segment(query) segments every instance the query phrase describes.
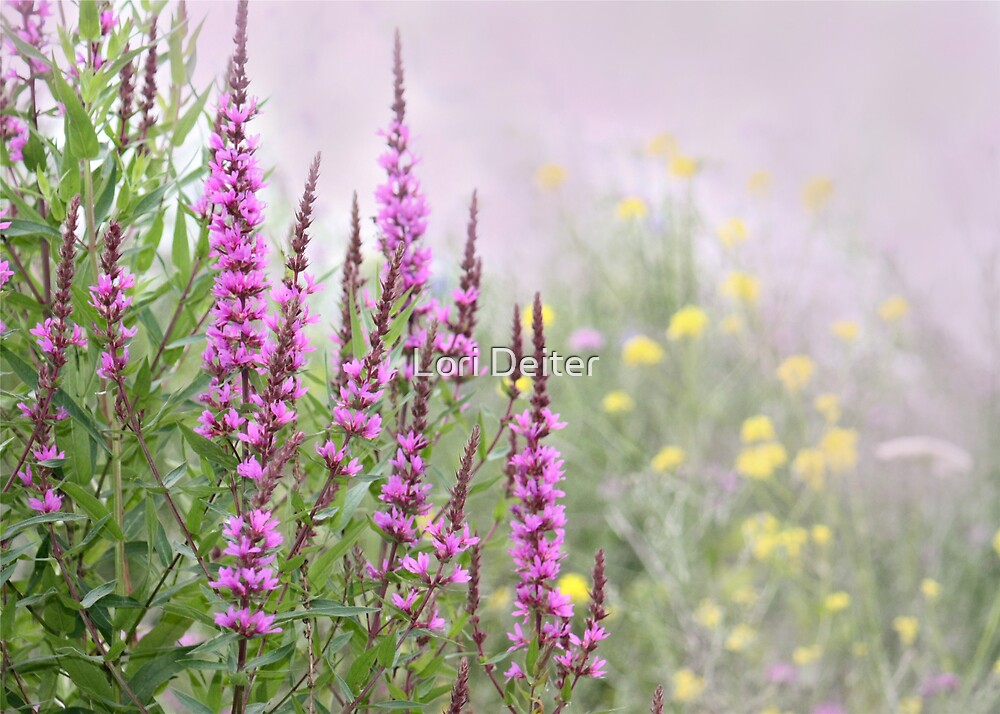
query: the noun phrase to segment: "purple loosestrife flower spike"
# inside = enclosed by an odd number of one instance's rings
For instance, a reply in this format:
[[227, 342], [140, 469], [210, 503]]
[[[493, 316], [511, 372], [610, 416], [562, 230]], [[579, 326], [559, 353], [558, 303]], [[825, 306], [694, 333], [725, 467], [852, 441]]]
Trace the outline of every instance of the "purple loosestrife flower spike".
[[379, 135], [386, 137], [387, 149], [379, 159], [379, 164], [386, 172], [386, 182], [377, 187], [375, 196], [378, 206], [377, 223], [380, 230], [379, 245], [386, 257], [390, 257], [401, 244], [404, 248], [401, 270], [404, 291], [411, 288], [418, 291], [429, 279], [430, 250], [422, 245], [421, 239], [426, 230], [429, 209], [413, 170], [418, 161], [409, 148], [409, 129], [405, 121], [404, 83], [400, 37], [397, 30], [394, 51], [394, 102], [392, 106], [394, 117], [388, 129]]
[[[482, 261], [476, 254], [478, 219], [478, 204], [477, 193], [473, 192], [470, 207], [464, 258], [462, 264], [462, 275], [458, 288], [452, 293], [455, 304], [455, 317], [451, 320], [447, 314], [443, 316], [449, 326], [449, 334], [441, 336], [436, 346], [439, 352], [460, 359], [466, 357], [476, 357], [479, 353], [479, 347], [473, 336], [476, 324], [482, 267]], [[457, 375], [456, 380], [461, 381], [464, 375]]]
[[[543, 649], [551, 644], [561, 650], [560, 642], [568, 633], [568, 623], [573, 614], [573, 607], [568, 596], [562, 593], [554, 584], [559, 574], [566, 520], [564, 506], [558, 501], [566, 494], [556, 487], [564, 479], [563, 462], [557, 450], [542, 443], [549, 434], [566, 426], [549, 409], [545, 374], [539, 374], [533, 381], [532, 407], [515, 416], [511, 429], [524, 440], [524, 447], [509, 457], [513, 475], [512, 495], [516, 500], [511, 509], [511, 535], [514, 547], [509, 551], [520, 579], [516, 591], [514, 616], [521, 620], [508, 635], [515, 649], [526, 647], [535, 637]], [[544, 337], [540, 296], [536, 295], [533, 318], [535, 358], [538, 364], [544, 364]], [[524, 675], [516, 666], [508, 670], [508, 678]], [[530, 634], [522, 630], [522, 625], [531, 628]]]
[[208, 344], [203, 355], [204, 367], [212, 377], [209, 390], [200, 397], [207, 406], [200, 419], [199, 433], [208, 438], [227, 437], [243, 425], [240, 407], [255, 402], [248, 376], [251, 371], [262, 372], [267, 362], [264, 354], [267, 280], [267, 246], [259, 233], [264, 206], [256, 194], [264, 185], [262, 171], [255, 155], [258, 138], [246, 135], [246, 125], [257, 113], [255, 98], [247, 98], [246, 53], [247, 4], [241, 1], [237, 15], [236, 46], [230, 76], [230, 92], [220, 97], [223, 131], [211, 136], [212, 159], [204, 193], [208, 202], [210, 255], [215, 259], [215, 278], [213, 292], [216, 302], [211, 313], [212, 321], [207, 331]]
[[148, 42], [150, 46], [147, 52], [143, 74], [143, 85], [141, 93], [142, 98], [140, 106], [142, 114], [140, 125], [140, 141], [146, 140], [149, 131], [156, 122], [156, 118], [154, 113], [157, 90], [156, 81], [156, 75], [158, 67], [157, 44], [157, 29], [158, 15], [154, 15], [151, 20], [148, 35]]
[[[77, 219], [80, 203], [79, 197], [75, 197], [67, 208], [67, 214], [57, 269], [56, 288], [52, 306], [52, 317], [36, 325], [31, 332], [41, 353], [36, 399], [31, 406], [21, 402], [17, 407], [34, 423], [32, 456], [36, 463], [33, 471], [31, 465], [26, 465], [16, 474], [23, 485], [35, 491], [41, 498], [29, 498], [29, 505], [33, 510], [46, 513], [60, 511], [62, 498], [54, 493], [48, 481], [52, 471], [46, 462], [63, 459], [65, 455], [55, 445], [52, 430], [54, 423], [68, 416], [64, 409], [52, 410], [52, 400], [59, 387], [60, 372], [67, 360], [66, 351], [70, 345], [86, 346], [86, 338], [79, 326], [70, 323], [69, 318], [72, 312], [72, 287], [75, 271], [75, 250]], [[0, 277], [3, 273], [4, 266], [0, 266]]]
[[[513, 309], [511, 349], [512, 355], [512, 371], [507, 388], [512, 405], [520, 393], [517, 384], [522, 375], [520, 366], [523, 358], [522, 320], [519, 306], [515, 304]], [[516, 469], [509, 458], [503, 469], [506, 477], [505, 486], [505, 495], [509, 498], [513, 492], [514, 484], [514, 477]], [[517, 433], [512, 429], [508, 429], [509, 454], [515, 454], [518, 450], [518, 442]]]
[[359, 290], [364, 285], [364, 280], [361, 276], [362, 255], [361, 226], [357, 192], [354, 192], [352, 200], [351, 223], [351, 233], [347, 250], [342, 269], [340, 305], [341, 309], [341, 319], [339, 331], [333, 336], [333, 341], [340, 349], [335, 352], [333, 366], [338, 377], [333, 381], [336, 392], [343, 385], [346, 375], [340, 368], [343, 361], [343, 350], [351, 345], [352, 335], [351, 309], [352, 304], [357, 308]]
[[663, 714], [664, 710], [664, 690], [662, 685], [658, 685], [654, 693], [650, 709], [650, 714]]
[[452, 688], [450, 705], [447, 714], [463, 714], [469, 702], [469, 689], [468, 685], [469, 671], [469, 666], [467, 658], [461, 658], [456, 680]]
[[[132, 61], [125, 63], [119, 73], [119, 107], [117, 112], [119, 120], [119, 132], [118, 139], [121, 151], [129, 144], [129, 128], [128, 123], [133, 114], [133, 106], [135, 91], [135, 71]], [[126, 44], [123, 54], [128, 54], [130, 47]]]
[[594, 587], [590, 594], [591, 603], [589, 613], [585, 623], [584, 635], [580, 637], [572, 633], [568, 635], [569, 647], [555, 658], [558, 674], [556, 689], [561, 691], [568, 681], [571, 691], [581, 677], [604, 677], [606, 661], [594, 655], [599, 643], [608, 637], [607, 631], [599, 624], [608, 614], [605, 608], [606, 594], [605, 589], [606, 585], [604, 552], [601, 550], [596, 553], [593, 574]]
[[[47, 55], [48, 37], [44, 26], [46, 18], [52, 15], [51, 3], [47, 0], [40, 0], [36, 2], [32, 0], [14, 0], [10, 5], [20, 16], [20, 25], [12, 28], [20, 40], [36, 49], [43, 55]], [[49, 70], [49, 63], [33, 58], [24, 58], [32, 73], [43, 73]], [[17, 78], [16, 71], [5, 61], [6, 68], [4, 72], [5, 78]], [[7, 51], [12, 55], [16, 55], [17, 51], [12, 43], [5, 41]]]
[[[105, 323], [99, 326], [95, 323], [94, 328], [103, 338], [105, 348], [101, 355], [97, 375], [105, 379], [121, 383], [129, 358], [127, 343], [137, 332], [137, 328], [126, 328], [123, 323], [124, 314], [133, 301], [125, 292], [135, 286], [135, 276], [120, 265], [122, 253], [121, 246], [123, 238], [121, 226], [112, 220], [104, 237], [104, 249], [101, 256], [101, 270], [97, 284], [90, 287], [91, 303]], [[123, 395], [119, 389], [116, 404], [120, 414], [124, 417]]]
[[[278, 307], [278, 315], [266, 320], [275, 337], [264, 344], [263, 354], [267, 362], [267, 377], [264, 390], [259, 397], [259, 408], [248, 419], [238, 438], [250, 446], [253, 452], [246, 455], [238, 469], [241, 474], [258, 482], [258, 490], [254, 498], [254, 507], [261, 508], [269, 501], [285, 464], [295, 454], [295, 449], [277, 448], [277, 436], [285, 425], [294, 425], [296, 419], [295, 404], [306, 392], [298, 375], [306, 363], [305, 354], [312, 350], [305, 336], [304, 326], [317, 321], [308, 310], [305, 298], [319, 289], [307, 272], [308, 262], [305, 252], [310, 240], [308, 231], [311, 225], [321, 158], [317, 155], [311, 165], [292, 236], [290, 253], [286, 262], [287, 273], [282, 283], [272, 290], [272, 297]], [[298, 431], [292, 440], [300, 444], [305, 436]]]

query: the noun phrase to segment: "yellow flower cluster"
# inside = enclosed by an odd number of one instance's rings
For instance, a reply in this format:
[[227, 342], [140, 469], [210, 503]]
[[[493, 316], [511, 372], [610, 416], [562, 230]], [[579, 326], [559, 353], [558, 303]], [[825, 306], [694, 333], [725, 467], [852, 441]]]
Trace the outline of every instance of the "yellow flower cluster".
[[852, 343], [856, 341], [860, 333], [860, 327], [857, 322], [846, 320], [837, 320], [831, 324], [831, 334], [835, 337], [846, 343]]
[[912, 616], [898, 616], [893, 621], [893, 628], [898, 634], [901, 644], [906, 647], [911, 646], [915, 641], [919, 632], [919, 622], [917, 618]]
[[784, 527], [772, 514], [764, 513], [745, 519], [741, 529], [745, 541], [750, 548], [754, 558], [761, 561], [780, 556], [795, 561], [801, 557], [804, 547], [808, 544], [810, 535], [806, 529], [798, 526]]
[[787, 358], [777, 367], [776, 374], [788, 391], [795, 393], [799, 392], [809, 384], [816, 370], [816, 366], [813, 360], [807, 355], [797, 354]]
[[832, 474], [844, 473], [852, 470], [857, 465], [857, 430], [838, 427], [834, 427], [827, 430], [820, 441], [819, 447], [823, 455], [826, 466]]
[[822, 648], [817, 643], [809, 646], [801, 646], [794, 649], [792, 656], [793, 662], [798, 666], [802, 667], [818, 661], [822, 655]]
[[[533, 319], [534, 311], [532, 306], [529, 306], [521, 310], [522, 320], [522, 327], [530, 333], [533, 328]], [[542, 316], [543, 328], [552, 325], [555, 319], [555, 311], [549, 304], [542, 304]]]
[[826, 467], [824, 454], [820, 449], [806, 447], [798, 451], [792, 464], [793, 473], [811, 489], [818, 492], [825, 488], [825, 477]]
[[814, 213], [821, 211], [827, 205], [833, 194], [834, 190], [833, 182], [829, 178], [820, 176], [812, 179], [807, 182], [803, 188], [802, 199], [804, 206], [810, 211]]
[[686, 456], [686, 452], [680, 447], [673, 445], [666, 445], [653, 458], [651, 462], [652, 470], [662, 473], [674, 470], [684, 463]]
[[773, 423], [769, 417], [765, 415], [758, 415], [745, 419], [741, 427], [741, 441], [746, 444], [750, 444], [760, 442], [772, 441], [776, 439], [776, 435]]
[[643, 199], [635, 196], [631, 196], [621, 199], [617, 205], [616, 210], [617, 217], [624, 221], [645, 218], [648, 214], [648, 207]]
[[633, 410], [635, 405], [631, 396], [623, 390], [615, 390], [605, 395], [603, 399], [602, 404], [604, 411], [610, 414], [617, 414], [629, 412]]
[[756, 278], [744, 272], [738, 271], [731, 271], [721, 284], [719, 290], [722, 295], [733, 298], [747, 304], [754, 304], [758, 298], [759, 290], [759, 284]]
[[563, 575], [559, 578], [556, 584], [562, 594], [568, 596], [574, 604], [584, 604], [590, 601], [590, 597], [589, 584], [586, 578], [577, 573], [570, 572]]
[[645, 335], [638, 335], [628, 339], [624, 344], [622, 350], [623, 361], [629, 366], [644, 365], [652, 365], [661, 362], [664, 356], [664, 351], [660, 344]]
[[824, 609], [831, 614], [839, 613], [845, 610], [850, 606], [851, 598], [847, 592], [843, 591], [839, 591], [827, 595], [824, 599]]
[[688, 668], [682, 668], [673, 674], [671, 678], [673, 699], [677, 702], [682, 703], [690, 703], [698, 700], [701, 696], [706, 686], [705, 680]]
[[731, 248], [746, 241], [748, 236], [748, 232], [745, 224], [741, 218], [730, 218], [718, 228], [717, 233], [720, 240], [726, 248]]
[[702, 309], [694, 305], [688, 305], [681, 308], [672, 315], [666, 335], [671, 340], [700, 338], [708, 324], [708, 316]]
[[757, 637], [757, 631], [748, 625], [742, 623], [735, 626], [728, 636], [724, 644], [725, 649], [732, 652], [743, 652], [755, 642]]
[[676, 178], [688, 179], [694, 177], [698, 171], [699, 167], [698, 161], [688, 156], [675, 152], [671, 158], [669, 164], [669, 173]]
[[773, 425], [768, 416], [758, 415], [744, 420], [741, 429], [741, 439], [746, 445], [737, 456], [735, 467], [738, 474], [747, 478], [757, 480], [766, 480], [772, 478], [776, 470], [787, 463], [788, 456], [784, 446], [777, 442]]
[[878, 309], [879, 316], [886, 322], [896, 322], [905, 317], [909, 310], [909, 304], [903, 297], [896, 295], [888, 298], [882, 302]]
[[939, 582], [930, 578], [924, 578], [920, 585], [920, 589], [923, 596], [927, 601], [932, 602], [937, 600], [940, 596], [941, 590], [941, 586]]
[[833, 393], [823, 393], [816, 397], [813, 404], [817, 412], [821, 414], [828, 423], [833, 424], [837, 423], [841, 416], [841, 410], [839, 396]]
[[536, 173], [536, 183], [538, 187], [544, 190], [553, 190], [564, 184], [567, 178], [567, 172], [565, 168], [556, 164], [545, 164], [538, 169]]

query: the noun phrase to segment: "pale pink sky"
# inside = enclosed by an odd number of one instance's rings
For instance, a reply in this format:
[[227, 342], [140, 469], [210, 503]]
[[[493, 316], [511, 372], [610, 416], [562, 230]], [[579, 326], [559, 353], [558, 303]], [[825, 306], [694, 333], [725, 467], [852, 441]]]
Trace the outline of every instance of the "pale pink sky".
[[[749, 212], [744, 187], [747, 175], [764, 168], [774, 175], [775, 193], [769, 213], [774, 236], [756, 260], [812, 262], [820, 273], [784, 271], [801, 281], [804, 274], [817, 277], [806, 293], [820, 301], [843, 301], [844, 283], [822, 281], [830, 255], [799, 250], [806, 224], [798, 199], [803, 181], [816, 174], [828, 174], [838, 185], [835, 214], [849, 240], [896, 263], [902, 285], [924, 312], [953, 333], [976, 362], [985, 358], [983, 266], [1000, 261], [1000, 3], [679, 3], [368, 3], [276, 2], [253, 1], [250, 13], [250, 68], [254, 91], [270, 99], [259, 127], [266, 163], [277, 165], [275, 190], [296, 194], [312, 152], [322, 149], [326, 165], [321, 184], [323, 216], [341, 236], [351, 191], [358, 188], [364, 214], [372, 215], [380, 142], [374, 131], [387, 122], [391, 97], [391, 46], [394, 27], [402, 30], [414, 147], [425, 160], [420, 171], [435, 214], [429, 239], [435, 245], [457, 245], [469, 192], [478, 186], [482, 197], [484, 250], [493, 265], [529, 265], [532, 251], [557, 249], [558, 231], [550, 198], [538, 195], [532, 179], [538, 165], [552, 161], [569, 167], [566, 206], [603, 191], [653, 195], [663, 180], [640, 152], [649, 137], [666, 130], [676, 136], [684, 150], [707, 162], [698, 188], [709, 220]], [[221, 2], [189, 3], [191, 16], [208, 15], [197, 61], [200, 87], [226, 65], [235, 5]], [[865, 300], [898, 286], [866, 285]], [[329, 261], [339, 261], [340, 243], [330, 246]]]

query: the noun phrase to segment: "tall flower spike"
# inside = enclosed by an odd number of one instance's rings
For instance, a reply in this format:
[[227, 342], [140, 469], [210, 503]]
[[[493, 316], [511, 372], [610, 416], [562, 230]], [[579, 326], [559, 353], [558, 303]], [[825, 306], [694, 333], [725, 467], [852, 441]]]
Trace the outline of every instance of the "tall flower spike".
[[351, 304], [357, 309], [358, 293], [364, 282], [360, 274], [362, 261], [361, 243], [361, 226], [357, 192], [354, 192], [352, 200], [351, 223], [351, 233], [342, 269], [340, 306], [341, 310], [340, 328], [333, 338], [335, 342], [341, 349], [335, 352], [334, 367], [338, 376], [334, 381], [334, 386], [338, 391], [347, 375], [340, 368], [343, 350], [351, 345], [352, 335]]
[[213, 156], [204, 192], [204, 211], [210, 215], [209, 232], [210, 253], [216, 272], [212, 293], [216, 299], [207, 333], [207, 346], [203, 354], [204, 367], [212, 378], [208, 391], [200, 397], [207, 407], [200, 419], [199, 433], [207, 438], [228, 437], [243, 425], [242, 406], [254, 404], [256, 398], [249, 377], [251, 371], [263, 372], [267, 361], [264, 355], [267, 277], [267, 245], [259, 233], [264, 207], [256, 193], [264, 187], [263, 174], [256, 157], [258, 138], [246, 134], [247, 123], [257, 114], [256, 99], [247, 98], [246, 52], [247, 3], [240, 2], [237, 15], [236, 45], [230, 75], [230, 92], [221, 96], [222, 132], [211, 136]]
[[[20, 25], [13, 28], [19, 39], [36, 49], [44, 56], [48, 56], [48, 36], [44, 26], [46, 18], [52, 15], [51, 3], [47, 0], [17, 0], [9, 3], [20, 16]], [[25, 57], [24, 59], [32, 73], [43, 73], [48, 71], [49, 67], [48, 63], [38, 59]], [[16, 76], [14, 70], [8, 67], [3, 74]], [[17, 50], [11, 49], [12, 54]]]
[[[478, 204], [477, 193], [473, 192], [470, 207], [464, 258], [462, 264], [462, 275], [458, 288], [452, 293], [455, 304], [455, 317], [447, 320], [449, 334], [442, 335], [437, 346], [441, 353], [460, 359], [466, 357], [476, 357], [479, 352], [479, 347], [473, 336], [476, 324], [482, 265], [481, 259], [476, 256], [478, 217]], [[465, 375], [456, 375], [456, 381], [461, 381]]]
[[[29, 507], [38, 512], [52, 512], [60, 510], [63, 499], [53, 491], [50, 483], [51, 469], [47, 462], [64, 458], [64, 452], [58, 451], [53, 438], [52, 428], [55, 422], [67, 416], [63, 409], [52, 410], [52, 400], [59, 387], [60, 372], [66, 361], [66, 350], [71, 345], [86, 346], [86, 338], [82, 330], [68, 321], [72, 311], [72, 285], [75, 273], [75, 250], [77, 219], [80, 203], [78, 196], [69, 203], [60, 251], [51, 317], [38, 324], [31, 330], [42, 356], [40, 363], [35, 402], [29, 406], [22, 402], [17, 406], [33, 423], [33, 446], [31, 454], [35, 461], [34, 471], [29, 464], [16, 474], [23, 485], [35, 491], [39, 497], [29, 499]], [[5, 263], [0, 266], [0, 278], [5, 272]]]
[[658, 685], [654, 693], [650, 709], [651, 714], [663, 714], [664, 710], [664, 690], [662, 685]]
[[[514, 616], [521, 620], [508, 635], [515, 649], [526, 647], [534, 640], [542, 650], [550, 645], [560, 652], [563, 648], [562, 642], [569, 634], [569, 621], [573, 614], [571, 600], [554, 585], [560, 570], [566, 522], [564, 506], [558, 501], [566, 494], [556, 486], [564, 479], [563, 462], [557, 449], [542, 443], [549, 434], [566, 426], [549, 410], [545, 376], [539, 373], [533, 383], [532, 407], [515, 416], [511, 429], [524, 440], [524, 448], [511, 454], [509, 460], [513, 478], [512, 495], [516, 500], [511, 508], [511, 537], [514, 545], [510, 552], [520, 579], [516, 591]], [[534, 306], [534, 348], [538, 364], [543, 364], [545, 346], [540, 295], [536, 295]], [[525, 676], [516, 663], [507, 672], [508, 678]], [[522, 625], [530, 628], [529, 633], [523, 630]]]
[[379, 159], [379, 164], [386, 172], [386, 182], [377, 187], [375, 196], [378, 206], [377, 223], [380, 230], [379, 245], [386, 258], [390, 257], [400, 244], [404, 247], [401, 269], [404, 290], [409, 289], [419, 290], [429, 278], [430, 250], [422, 245], [420, 240], [426, 231], [429, 209], [413, 170], [418, 161], [409, 148], [409, 129], [405, 122], [404, 82], [400, 38], [398, 30], [395, 37], [394, 60], [394, 102], [392, 106], [394, 117], [388, 129], [379, 135], [386, 137], [387, 149]]
[[[513, 310], [511, 347], [512, 357], [512, 371], [507, 388], [512, 401], [518, 397], [520, 392], [518, 385], [521, 377], [521, 363], [523, 356], [522, 319], [519, 306], [515, 304]], [[515, 467], [509, 459], [503, 468], [506, 477], [505, 486], [505, 496], [510, 497], [513, 492]], [[516, 431], [508, 429], [509, 454], [515, 454], [518, 449], [518, 441]]]
[[264, 344], [263, 353], [267, 363], [267, 375], [264, 389], [259, 398], [259, 408], [248, 417], [244, 430], [237, 437], [251, 447], [251, 453], [246, 454], [238, 469], [240, 474], [257, 482], [258, 489], [253, 498], [254, 507], [261, 508], [269, 501], [287, 462], [295, 453], [295, 447], [305, 436], [299, 431], [279, 449], [277, 437], [284, 427], [294, 425], [296, 419], [295, 402], [306, 393], [298, 374], [305, 365], [305, 355], [311, 350], [304, 332], [305, 326], [317, 320], [309, 312], [305, 298], [319, 289], [306, 271], [309, 265], [306, 255], [321, 158], [318, 153], [311, 165], [292, 234], [284, 281], [272, 290], [272, 296], [278, 307], [278, 315], [266, 320], [275, 337]]
[[447, 714], [463, 714], [469, 702], [469, 689], [468, 685], [469, 671], [468, 658], [461, 658], [456, 680], [452, 689], [450, 706], [448, 710]]
[[[135, 89], [135, 73], [133, 63], [130, 61], [125, 63], [119, 73], [119, 107], [117, 112], [119, 119], [119, 133], [118, 137], [120, 148], [124, 149], [129, 143], [129, 128], [128, 123], [133, 113], [133, 105]], [[130, 49], [127, 43], [123, 53], [127, 55]]]
[[581, 677], [604, 677], [606, 662], [594, 654], [600, 642], [608, 637], [607, 631], [599, 624], [608, 616], [605, 608], [606, 586], [604, 552], [601, 550], [596, 553], [593, 574], [594, 587], [590, 594], [591, 603], [589, 615], [586, 620], [583, 636], [579, 637], [575, 634], [569, 634], [569, 647], [555, 658], [558, 674], [556, 687], [561, 693], [568, 682], [571, 691]]
[[140, 139], [145, 141], [150, 130], [157, 120], [154, 113], [157, 90], [156, 83], [156, 75], [158, 67], [157, 45], [157, 29], [158, 15], [154, 15], [151, 20], [148, 35], [148, 41], [150, 45], [146, 58], [144, 67], [141, 108], [142, 116], [140, 127]]
[[[125, 293], [135, 286], [135, 277], [120, 264], [122, 254], [121, 247], [123, 236], [121, 226], [112, 220], [104, 237], [104, 249], [101, 256], [101, 270], [97, 284], [90, 288], [91, 298], [90, 302], [103, 320], [103, 324], [94, 326], [105, 342], [105, 348], [100, 357], [100, 365], [97, 371], [98, 376], [111, 381], [120, 382], [129, 359], [128, 340], [135, 336], [137, 328], [126, 328], [123, 323], [124, 314], [131, 305], [133, 299]], [[118, 389], [116, 403], [120, 414], [124, 415], [122, 390]]]

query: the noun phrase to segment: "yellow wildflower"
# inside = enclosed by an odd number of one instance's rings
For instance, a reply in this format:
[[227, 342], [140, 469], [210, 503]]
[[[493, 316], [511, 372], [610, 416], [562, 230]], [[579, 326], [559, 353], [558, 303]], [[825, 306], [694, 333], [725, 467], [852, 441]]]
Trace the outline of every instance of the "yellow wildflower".
[[737, 472], [744, 477], [756, 480], [766, 480], [772, 477], [776, 469], [787, 463], [787, 452], [781, 444], [774, 442], [769, 442], [745, 448], [738, 454], [735, 466]]
[[827, 595], [824, 599], [824, 609], [830, 613], [837, 613], [841, 612], [849, 607], [851, 602], [851, 597], [847, 592], [839, 591]]
[[513, 599], [512, 589], [505, 587], [500, 587], [491, 594], [487, 601], [487, 607], [491, 610], [504, 610], [508, 608]]
[[741, 430], [741, 441], [744, 443], [752, 443], [776, 440], [775, 432], [773, 424], [769, 417], [765, 415], [757, 415], [748, 418], [742, 423]]
[[850, 343], [856, 341], [859, 335], [860, 328], [857, 322], [846, 320], [837, 320], [831, 324], [831, 334], [845, 343]]
[[720, 286], [720, 292], [725, 296], [734, 298], [748, 304], [756, 303], [759, 292], [759, 284], [756, 278], [746, 273], [739, 271], [731, 271]]
[[920, 696], [909, 696], [901, 699], [899, 705], [898, 714], [921, 714], [922, 710], [923, 700]]
[[792, 465], [793, 471], [798, 478], [814, 491], [822, 491], [825, 486], [825, 458], [821, 450], [813, 448], [802, 448], [796, 455]]
[[831, 424], [836, 423], [841, 418], [841, 412], [840, 401], [838, 395], [834, 393], [823, 393], [816, 397], [813, 404], [816, 410]]
[[651, 139], [646, 146], [646, 151], [648, 155], [666, 157], [674, 154], [677, 150], [677, 143], [675, 137], [667, 133], [661, 133]]
[[829, 201], [832, 196], [834, 188], [832, 181], [826, 177], [815, 177], [806, 183], [803, 190], [802, 199], [804, 206], [810, 211], [816, 213], [823, 209]]
[[561, 186], [567, 180], [567, 171], [563, 166], [549, 163], [539, 167], [536, 173], [536, 183], [538, 187], [544, 190], [552, 190]]
[[800, 391], [811, 381], [816, 369], [816, 365], [808, 355], [797, 354], [786, 358], [779, 366], [776, 371], [777, 376], [782, 382], [787, 390], [794, 392]]
[[835, 427], [827, 430], [820, 442], [820, 449], [824, 456], [826, 465], [832, 474], [842, 473], [852, 470], [857, 462], [857, 430]]
[[742, 652], [754, 642], [757, 636], [756, 631], [751, 627], [742, 623], [735, 626], [725, 641], [724, 645], [727, 650], [733, 652]]
[[731, 248], [738, 244], [745, 242], [748, 236], [748, 232], [745, 224], [741, 218], [730, 218], [719, 227], [717, 231], [718, 237], [725, 247]]
[[822, 547], [826, 546], [832, 541], [833, 535], [831, 528], [824, 524], [816, 524], [811, 528], [810, 532], [813, 542]]
[[516, 383], [512, 381], [509, 377], [504, 377], [498, 385], [497, 390], [501, 397], [509, 397], [512, 386], [516, 385], [520, 397], [529, 393], [532, 387], [532, 381], [530, 377], [523, 375], [517, 379]]
[[803, 546], [808, 542], [809, 534], [804, 528], [798, 527], [794, 527], [782, 531], [777, 538], [777, 544], [784, 549], [788, 557], [794, 560], [800, 557]]
[[772, 183], [772, 178], [769, 172], [765, 171], [757, 171], [748, 178], [747, 187], [750, 193], [761, 196], [767, 195], [770, 191]]
[[685, 451], [679, 447], [673, 445], [669, 445], [662, 448], [653, 458], [651, 462], [652, 468], [658, 472], [666, 472], [674, 469], [678, 467], [685, 461], [686, 455]]
[[917, 618], [912, 616], [898, 616], [893, 621], [893, 628], [897, 633], [902, 644], [907, 647], [912, 645], [915, 641], [919, 632], [919, 622]]
[[1000, 529], [998, 529], [993, 539], [992, 544], [994, 549], [999, 556], [1000, 554]]
[[562, 594], [568, 596], [574, 604], [582, 604], [586, 603], [590, 600], [589, 583], [581, 574], [571, 572], [563, 575], [559, 578], [556, 584]]
[[921, 592], [925, 599], [932, 602], [937, 600], [940, 596], [941, 586], [939, 582], [930, 578], [926, 578], [921, 581], [920, 588]]
[[634, 407], [634, 402], [630, 395], [623, 390], [615, 390], [605, 395], [602, 402], [603, 407], [605, 412], [612, 414], [623, 413], [631, 411]]
[[669, 339], [675, 340], [683, 338], [697, 339], [702, 335], [708, 323], [708, 316], [702, 309], [694, 305], [688, 305], [679, 309], [672, 317], [666, 334]]
[[648, 215], [648, 207], [642, 198], [631, 196], [620, 200], [616, 208], [616, 214], [620, 220], [642, 219]]
[[645, 335], [637, 335], [627, 340], [624, 344], [622, 350], [623, 359], [626, 365], [632, 366], [637, 365], [651, 365], [659, 363], [664, 358], [664, 351], [660, 344]]
[[998, 676], [1000, 676], [1000, 658], [998, 658], [994, 664], [993, 669], [993, 673]]
[[905, 317], [909, 310], [909, 304], [902, 296], [894, 295], [882, 302], [878, 309], [879, 316], [886, 322], [895, 322], [900, 320]]
[[738, 315], [728, 315], [720, 322], [720, 329], [723, 333], [732, 335], [740, 333], [744, 330], [745, 327], [743, 318]]
[[822, 650], [819, 644], [814, 644], [809, 646], [803, 646], [795, 648], [792, 655], [793, 662], [798, 666], [805, 666], [819, 660], [822, 654]]
[[[534, 307], [529, 305], [526, 309], [521, 310], [523, 328], [530, 333], [533, 329], [533, 323]], [[555, 321], [555, 311], [551, 306], [543, 303], [542, 308], [542, 320], [544, 328], [549, 326]]]
[[711, 599], [703, 599], [699, 604], [693, 614], [693, 619], [700, 625], [708, 629], [713, 630], [719, 627], [721, 623], [723, 613], [720, 607]]
[[686, 667], [672, 674], [672, 682], [673, 698], [676, 702], [683, 703], [688, 703], [693, 702], [699, 699], [706, 686], [705, 680]]
[[730, 596], [733, 603], [745, 606], [753, 606], [758, 600], [758, 595], [751, 587], [742, 587], [735, 590]]
[[675, 152], [671, 158], [669, 165], [669, 173], [673, 176], [679, 178], [692, 178], [697, 172], [699, 167], [698, 162], [694, 159], [685, 155]]

